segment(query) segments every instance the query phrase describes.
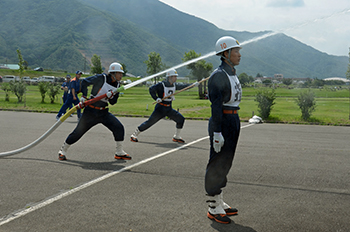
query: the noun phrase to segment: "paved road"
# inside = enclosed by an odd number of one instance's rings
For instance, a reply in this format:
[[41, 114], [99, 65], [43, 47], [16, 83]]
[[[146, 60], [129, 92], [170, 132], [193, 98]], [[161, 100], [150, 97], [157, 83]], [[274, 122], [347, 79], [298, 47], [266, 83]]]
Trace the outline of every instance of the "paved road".
[[[119, 118], [126, 128], [125, 150], [134, 158], [130, 161], [114, 161], [114, 145], [112, 134], [102, 126], [95, 127], [70, 148], [67, 162], [58, 161], [57, 152], [65, 138], [76, 125], [76, 116], [65, 121], [57, 130], [41, 143], [32, 149], [10, 157], [0, 158], [0, 231], [126, 231], [238, 231], [245, 232], [262, 231], [350, 231], [350, 168], [350, 127], [340, 127], [270, 124], [249, 125], [242, 123], [242, 130], [233, 167], [228, 177], [229, 181], [224, 193], [226, 202], [239, 209], [239, 215], [232, 217], [233, 223], [226, 225], [219, 224], [206, 218], [207, 207], [205, 202], [204, 183], [205, 168], [208, 158], [209, 141], [207, 137], [207, 121], [186, 121], [182, 136], [187, 142], [185, 146], [170, 141], [175, 129], [173, 121], [163, 120], [139, 136], [140, 143], [131, 143], [128, 138], [138, 124], [144, 121], [144, 118]], [[0, 152], [9, 151], [25, 146], [39, 137], [55, 123], [55, 114], [48, 114], [0, 111]]]

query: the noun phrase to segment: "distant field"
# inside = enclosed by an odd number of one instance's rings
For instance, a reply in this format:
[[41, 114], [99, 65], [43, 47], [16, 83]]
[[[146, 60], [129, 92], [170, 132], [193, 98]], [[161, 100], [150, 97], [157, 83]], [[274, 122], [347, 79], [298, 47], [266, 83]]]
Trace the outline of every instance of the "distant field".
[[[309, 122], [306, 122], [301, 119], [301, 112], [295, 102], [296, 98], [301, 91], [306, 91], [306, 89], [297, 89], [277, 88], [276, 93], [277, 99], [268, 121], [271, 122], [296, 123], [315, 123], [325, 125], [350, 125], [349, 114], [349, 91], [346, 87], [336, 90], [334, 88], [312, 89], [316, 96], [317, 107]], [[146, 117], [150, 115], [154, 108], [153, 101], [148, 92], [148, 87], [144, 86], [142, 87], [133, 87], [125, 91], [116, 105], [110, 107], [110, 112], [117, 115], [130, 116], [139, 116]], [[41, 97], [37, 86], [28, 86], [28, 90], [25, 97], [25, 103], [17, 103], [17, 98], [12, 92], [10, 95], [10, 102], [5, 102], [5, 93], [1, 88], [0, 93], [0, 109], [5, 110], [28, 110], [38, 112], [58, 112], [61, 106], [60, 102], [60, 98], [57, 98], [54, 104], [50, 104], [48, 95], [45, 99], [45, 103], [41, 103]], [[198, 99], [197, 88], [194, 88], [175, 95], [176, 100], [173, 103], [173, 108], [178, 109], [186, 118], [207, 119], [210, 117], [210, 104], [209, 100], [202, 100]], [[252, 87], [243, 88], [243, 99], [240, 105], [241, 109], [239, 113], [242, 120], [248, 120], [254, 114], [258, 115], [257, 103], [253, 100], [257, 90]]]

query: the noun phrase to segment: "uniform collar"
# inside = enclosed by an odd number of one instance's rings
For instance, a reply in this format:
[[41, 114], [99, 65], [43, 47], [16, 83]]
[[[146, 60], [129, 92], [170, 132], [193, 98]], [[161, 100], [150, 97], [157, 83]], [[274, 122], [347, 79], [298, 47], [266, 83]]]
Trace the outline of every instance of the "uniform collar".
[[[113, 83], [113, 80], [110, 73], [109, 73], [105, 76], [107, 77], [106, 80], [107, 83]], [[115, 82], [117, 82], [116, 80]]]
[[164, 81], [165, 86], [173, 86], [175, 83], [172, 84], [167, 80]]
[[226, 71], [229, 75], [236, 75], [236, 70], [233, 66], [233, 68], [224, 61], [223, 60], [220, 66], [220, 67]]

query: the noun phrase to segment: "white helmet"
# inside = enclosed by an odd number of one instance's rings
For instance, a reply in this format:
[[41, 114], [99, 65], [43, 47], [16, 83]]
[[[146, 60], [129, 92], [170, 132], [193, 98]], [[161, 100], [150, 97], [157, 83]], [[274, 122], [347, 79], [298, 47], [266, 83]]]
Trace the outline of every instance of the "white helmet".
[[223, 52], [232, 48], [239, 47], [237, 48], [241, 48], [241, 47], [238, 41], [234, 38], [230, 36], [224, 36], [217, 40], [215, 47], [216, 51], [216, 55], [220, 55]]
[[169, 70], [166, 74], [166, 77], [173, 76], [178, 76], [177, 71], [174, 69]]
[[109, 67], [108, 73], [109, 71], [109, 73], [114, 72], [119, 72], [124, 73], [122, 65], [116, 62], [112, 63]]

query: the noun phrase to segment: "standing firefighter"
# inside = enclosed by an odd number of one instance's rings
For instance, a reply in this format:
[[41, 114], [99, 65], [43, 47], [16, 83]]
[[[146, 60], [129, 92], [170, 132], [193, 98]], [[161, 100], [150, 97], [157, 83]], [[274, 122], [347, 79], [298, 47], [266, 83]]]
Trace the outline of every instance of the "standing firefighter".
[[[146, 130], [156, 123], [161, 119], [167, 116], [172, 120], [176, 122], [176, 130], [174, 135], [172, 141], [182, 143], [186, 142], [180, 136], [181, 130], [183, 127], [185, 119], [182, 114], [172, 108], [172, 102], [176, 97], [172, 96], [163, 100], [162, 99], [175, 93], [175, 90], [182, 89], [187, 87], [192, 84], [175, 84], [178, 75], [175, 69], [170, 69], [166, 74], [166, 80], [154, 85], [149, 88], [149, 92], [152, 97], [157, 103], [154, 110], [149, 119], [136, 128], [135, 132], [131, 136], [130, 140], [133, 142], [138, 142], [138, 135], [142, 132]], [[198, 81], [193, 85], [198, 87]]]
[[212, 74], [208, 82], [209, 99], [211, 103], [211, 117], [209, 121], [210, 151], [210, 155], [206, 170], [205, 181], [205, 188], [208, 198], [207, 202], [210, 207], [207, 214], [208, 218], [224, 224], [232, 222], [228, 216], [237, 214], [237, 209], [231, 207], [223, 201], [222, 188], [226, 187], [227, 179], [227, 175], [232, 165], [239, 136], [240, 130], [240, 120], [238, 115], [239, 105], [241, 100], [242, 92], [241, 86], [236, 74], [234, 66], [239, 65], [241, 57], [240, 51], [241, 47], [237, 40], [229, 36], [225, 36], [216, 41], [216, 55], [220, 56], [222, 63]]
[[[71, 107], [73, 103], [75, 105], [79, 103], [78, 93], [82, 92], [81, 91], [81, 85], [80, 78], [82, 73], [79, 69], [77, 72], [76, 70], [76, 77], [71, 80], [69, 84], [69, 88], [67, 98], [56, 116], [56, 120], [59, 120], [62, 115], [65, 114], [67, 109]], [[80, 120], [81, 116], [81, 109], [78, 109], [77, 112], [78, 120]]]
[[108, 110], [108, 103], [115, 105], [119, 96], [119, 92], [113, 96], [113, 92], [120, 87], [120, 81], [124, 72], [122, 66], [118, 63], [112, 63], [109, 67], [108, 75], [104, 74], [99, 74], [86, 78], [82, 80], [82, 95], [81, 102], [85, 102], [89, 85], [93, 85], [91, 92], [91, 99], [107, 93], [107, 98], [101, 100], [91, 104], [86, 107], [74, 131], [68, 136], [59, 152], [59, 160], [66, 160], [67, 151], [70, 146], [76, 142], [92, 127], [100, 123], [107, 127], [113, 134], [116, 145], [115, 159], [131, 160], [131, 158], [123, 149], [122, 145], [124, 138], [125, 131], [123, 126], [119, 120], [112, 114]]
[[[65, 91], [63, 93], [62, 100], [63, 98], [63, 105], [66, 101], [68, 96], [68, 93], [70, 85], [71, 76], [68, 73], [66, 76], [66, 80], [61, 86], [61, 90]], [[70, 108], [72, 107], [71, 105]]]

